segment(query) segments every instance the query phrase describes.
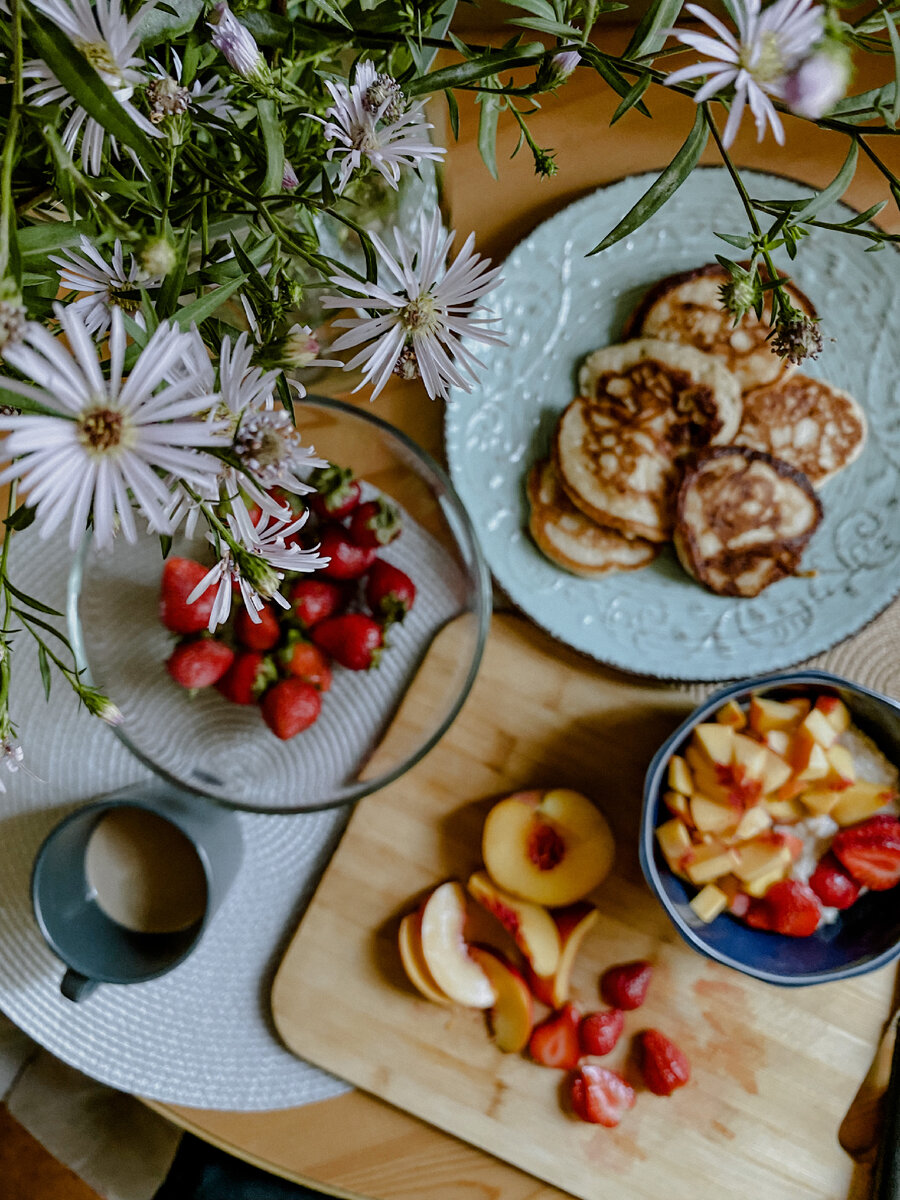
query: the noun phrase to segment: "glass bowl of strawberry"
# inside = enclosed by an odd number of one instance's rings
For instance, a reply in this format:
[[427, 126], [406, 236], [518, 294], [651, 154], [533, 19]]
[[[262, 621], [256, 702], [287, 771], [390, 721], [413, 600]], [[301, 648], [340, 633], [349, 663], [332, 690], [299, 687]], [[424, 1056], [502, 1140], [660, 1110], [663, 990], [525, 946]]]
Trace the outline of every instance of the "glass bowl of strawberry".
[[700, 705], [657, 751], [646, 775], [640, 849], [643, 873], [680, 934], [691, 946], [717, 961], [765, 981], [783, 985], [804, 985], [837, 980], [873, 970], [900, 956], [900, 702], [829, 672], [801, 670], [747, 680], [721, 689]]
[[[207, 537], [177, 534], [163, 560], [158, 539], [149, 535], [102, 554], [87, 540], [70, 576], [69, 629], [78, 664], [124, 713], [117, 734], [140, 760], [175, 784], [245, 811], [297, 813], [352, 803], [401, 776], [439, 740], [463, 704], [476, 677], [491, 616], [490, 577], [467, 514], [443, 470], [411, 440], [370, 412], [329, 398], [307, 397], [294, 406], [302, 443], [329, 465], [315, 469], [306, 481], [316, 490], [305, 494], [277, 493], [279, 501], [309, 515], [296, 537], [328, 564], [308, 573], [285, 573], [279, 584], [280, 604], [273, 597], [251, 616], [235, 582], [227, 620], [214, 622], [217, 585], [194, 595], [218, 557]], [[414, 680], [416, 703], [401, 707]], [[269, 520], [257, 507], [250, 520]]]

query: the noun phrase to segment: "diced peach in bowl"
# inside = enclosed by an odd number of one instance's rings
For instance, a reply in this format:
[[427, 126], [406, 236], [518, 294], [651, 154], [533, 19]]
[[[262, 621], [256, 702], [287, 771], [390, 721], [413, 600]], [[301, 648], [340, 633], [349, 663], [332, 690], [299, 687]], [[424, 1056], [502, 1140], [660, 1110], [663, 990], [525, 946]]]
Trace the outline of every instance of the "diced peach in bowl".
[[693, 948], [735, 969], [776, 984], [802, 985], [844, 978], [877, 968], [900, 954], [900, 702], [826, 671], [796, 671], [744, 681], [721, 689], [703, 702], [657, 751], [646, 776], [640, 850], [643, 873], [681, 935]]

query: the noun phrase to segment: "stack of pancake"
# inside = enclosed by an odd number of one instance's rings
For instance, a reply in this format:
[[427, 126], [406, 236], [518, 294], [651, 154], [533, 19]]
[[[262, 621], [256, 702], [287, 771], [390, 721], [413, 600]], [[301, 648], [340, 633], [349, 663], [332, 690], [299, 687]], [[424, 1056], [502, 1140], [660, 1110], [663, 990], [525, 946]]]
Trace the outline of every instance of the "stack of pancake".
[[[648, 292], [626, 325], [625, 342], [592, 352], [579, 370], [579, 393], [560, 416], [550, 457], [532, 466], [528, 481], [531, 534], [544, 555], [566, 570], [587, 577], [643, 567], [671, 540], [686, 571], [711, 590], [723, 595], [754, 596], [776, 580], [799, 572], [801, 554], [823, 516], [817, 489], [860, 455], [867, 435], [864, 413], [854, 398], [826, 382], [800, 374], [769, 349], [767, 313], [760, 321], [752, 312], [736, 326], [718, 298], [727, 273], [715, 264], [662, 280]], [[814, 318], [812, 303], [792, 284], [787, 285], [794, 306]]]

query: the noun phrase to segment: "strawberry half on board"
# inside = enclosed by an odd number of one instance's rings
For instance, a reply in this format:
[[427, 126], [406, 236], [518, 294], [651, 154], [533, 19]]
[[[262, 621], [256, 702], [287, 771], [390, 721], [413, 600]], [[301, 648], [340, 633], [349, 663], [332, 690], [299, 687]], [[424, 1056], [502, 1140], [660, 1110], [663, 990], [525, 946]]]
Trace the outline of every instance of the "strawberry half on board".
[[633, 1010], [641, 1006], [646, 998], [653, 972], [650, 962], [641, 960], [611, 967], [604, 972], [600, 981], [600, 988], [603, 999], [612, 1007], [624, 1010]]
[[529, 1053], [533, 1061], [542, 1065], [571, 1071], [577, 1066], [582, 1053], [579, 1035], [580, 1013], [573, 1004], [567, 1003], [536, 1026], [531, 1035], [528, 1046]]
[[570, 1082], [570, 1098], [573, 1110], [581, 1120], [611, 1128], [616, 1127], [627, 1110], [635, 1106], [635, 1091], [620, 1074], [597, 1064], [584, 1064], [575, 1073]]
[[900, 820], [890, 814], [879, 814], [857, 824], [840, 830], [832, 842], [831, 850], [847, 872], [858, 883], [875, 891], [884, 891], [892, 888], [900, 882]]
[[689, 1062], [683, 1051], [670, 1039], [656, 1029], [647, 1029], [640, 1033], [637, 1040], [639, 1064], [644, 1081], [649, 1090], [657, 1095], [668, 1096], [688, 1083], [691, 1075]]

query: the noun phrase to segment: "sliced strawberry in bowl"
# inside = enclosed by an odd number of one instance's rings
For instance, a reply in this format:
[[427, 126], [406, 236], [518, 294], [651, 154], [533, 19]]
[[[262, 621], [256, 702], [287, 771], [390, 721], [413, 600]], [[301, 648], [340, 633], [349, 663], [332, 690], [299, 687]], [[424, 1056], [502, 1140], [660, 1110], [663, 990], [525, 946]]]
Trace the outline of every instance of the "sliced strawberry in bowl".
[[809, 880], [809, 885], [819, 898], [823, 905], [841, 910], [849, 908], [860, 895], [861, 885], [846, 872], [834, 854], [829, 851], [818, 863]]
[[832, 842], [832, 852], [851, 877], [858, 883], [874, 891], [886, 891], [900, 883], [900, 820], [888, 814], [879, 814], [864, 821], [840, 830]]
[[763, 901], [768, 917], [768, 927], [774, 932], [794, 937], [807, 937], [816, 932], [822, 913], [822, 907], [818, 897], [810, 886], [794, 879], [784, 879], [772, 885], [765, 894]]
[[570, 1098], [574, 1112], [581, 1120], [611, 1128], [616, 1127], [628, 1109], [635, 1106], [635, 1091], [621, 1075], [598, 1064], [583, 1064], [570, 1079]]

